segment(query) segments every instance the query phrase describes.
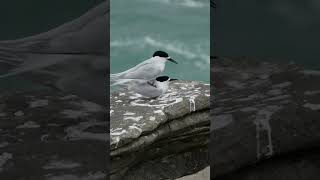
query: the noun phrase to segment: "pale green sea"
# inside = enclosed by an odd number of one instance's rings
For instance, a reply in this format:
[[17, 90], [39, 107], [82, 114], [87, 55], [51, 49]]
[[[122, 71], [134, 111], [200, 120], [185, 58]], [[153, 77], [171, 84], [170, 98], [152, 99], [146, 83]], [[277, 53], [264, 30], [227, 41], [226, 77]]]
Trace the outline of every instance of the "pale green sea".
[[210, 12], [209, 1], [205, 0], [111, 0], [111, 23], [110, 31], [111, 41], [110, 43], [111, 49], [110, 53], [111, 73], [120, 72], [130, 68], [139, 63], [151, 57], [154, 51], [159, 50], [165, 51], [174, 59], [179, 63], [178, 65], [168, 62], [162, 75], [167, 75], [173, 78], [188, 80], [193, 80], [209, 82], [210, 78], [210, 62], [209, 58], [210, 44]]

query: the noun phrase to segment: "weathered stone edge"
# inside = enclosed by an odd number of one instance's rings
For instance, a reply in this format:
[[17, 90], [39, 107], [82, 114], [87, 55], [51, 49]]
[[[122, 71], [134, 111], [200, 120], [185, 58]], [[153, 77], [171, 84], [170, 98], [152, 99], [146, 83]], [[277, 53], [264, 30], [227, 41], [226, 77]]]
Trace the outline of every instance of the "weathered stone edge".
[[[194, 113], [191, 113], [191, 114], [184, 117], [172, 120], [165, 124], [164, 124], [153, 132], [147, 135], [143, 136], [129, 144], [120, 148], [113, 150], [111, 150], [110, 155], [112, 157], [120, 155], [124, 153], [127, 153], [135, 151], [141, 148], [146, 147], [150, 145], [157, 140], [162, 138], [173, 132], [178, 131], [187, 127], [195, 125], [201, 123], [205, 122], [209, 122], [210, 124], [209, 109], [208, 109]], [[200, 118], [198, 117], [203, 117], [198, 121], [196, 120]]]

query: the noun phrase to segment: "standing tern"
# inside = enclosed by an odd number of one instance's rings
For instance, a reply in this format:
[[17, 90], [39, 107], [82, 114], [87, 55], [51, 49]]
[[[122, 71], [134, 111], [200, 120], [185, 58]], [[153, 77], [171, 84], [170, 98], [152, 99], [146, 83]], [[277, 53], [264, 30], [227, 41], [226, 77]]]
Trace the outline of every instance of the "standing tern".
[[[107, 95], [105, 85], [109, 71], [109, 43], [110, 39], [109, 34], [109, 21], [110, 13], [109, 0], [105, 0], [98, 5], [74, 20], [65, 23], [58, 27], [42, 33], [20, 39], [0, 41], [0, 81], [9, 82], [0, 86], [0, 92], [9, 90], [5, 84], [12, 84], [13, 80], [8, 77], [13, 76], [17, 76], [21, 77], [21, 83], [14, 83], [15, 88], [29, 91], [31, 87], [23, 85], [26, 82], [30, 82], [51, 87], [55, 90], [62, 91], [67, 94], [74, 94], [81, 98], [98, 104], [104, 106], [110, 102], [106, 100]], [[56, 96], [57, 91], [47, 91]], [[24, 98], [22, 96], [17, 98]]]
[[155, 79], [150, 81], [144, 80], [138, 80], [138, 79], [130, 81], [130, 82], [128, 85], [128, 89], [137, 93], [143, 96], [151, 98], [155, 98], [167, 92], [169, 86], [169, 82], [171, 79], [167, 76], [160, 76]]
[[166, 61], [170, 61], [174, 63], [179, 64], [169, 56], [166, 52], [162, 51], [156, 51], [151, 58], [146, 60], [139, 64], [123, 72], [110, 75], [110, 80], [111, 86], [120, 85], [124, 85], [133, 80], [145, 80], [150, 81], [148, 80], [153, 80], [160, 74], [164, 71]]

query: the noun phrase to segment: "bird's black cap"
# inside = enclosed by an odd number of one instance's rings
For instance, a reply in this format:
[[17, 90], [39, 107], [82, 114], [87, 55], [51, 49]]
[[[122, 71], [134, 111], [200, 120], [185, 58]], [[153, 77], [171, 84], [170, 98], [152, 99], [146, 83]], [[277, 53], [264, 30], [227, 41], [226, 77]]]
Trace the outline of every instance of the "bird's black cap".
[[169, 56], [166, 52], [162, 51], [156, 51], [153, 55], [154, 58], [156, 56], [166, 58], [167, 60], [172, 62], [176, 64], [178, 64], [176, 61], [171, 58], [169, 58]]
[[169, 77], [167, 76], [160, 76], [156, 78], [156, 81], [162, 82], [170, 80], [169, 79]]
[[157, 56], [166, 58], [169, 57], [168, 53], [167, 53], [163, 51], [156, 51], [153, 55], [153, 57]]

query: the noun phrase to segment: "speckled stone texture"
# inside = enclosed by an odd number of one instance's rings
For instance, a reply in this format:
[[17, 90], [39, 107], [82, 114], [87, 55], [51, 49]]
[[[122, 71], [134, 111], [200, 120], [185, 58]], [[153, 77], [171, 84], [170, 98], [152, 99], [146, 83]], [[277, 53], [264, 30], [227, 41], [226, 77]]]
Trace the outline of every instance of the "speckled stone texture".
[[253, 60], [249, 58], [230, 58], [211, 59], [212, 75], [212, 92], [213, 98], [211, 120], [211, 161], [212, 169], [211, 178], [232, 180], [237, 179], [315, 179], [319, 177], [320, 165], [319, 153], [320, 131], [320, 71], [308, 70], [293, 64], [280, 64], [268, 61], [258, 60]]
[[104, 107], [80, 98], [76, 96], [55, 91], [36, 91], [32, 92], [12, 92], [0, 94], [0, 179], [46, 179], [50, 180], [71, 179], [92, 179], [96, 180], [105, 179], [107, 176], [106, 168], [108, 164], [104, 155], [107, 149], [106, 144], [108, 140], [106, 131], [109, 127], [105, 120], [106, 111]]
[[[210, 85], [192, 81], [171, 81], [168, 92], [161, 96], [155, 99], [151, 99], [145, 98], [136, 93], [123, 90], [115, 92], [111, 95], [110, 107], [111, 121], [110, 119], [111, 179], [157, 179], [165, 178], [172, 179], [189, 174], [208, 166], [208, 151], [207, 147], [209, 140], [209, 119]], [[196, 162], [190, 165], [188, 161]]]

